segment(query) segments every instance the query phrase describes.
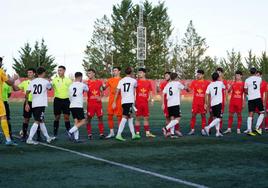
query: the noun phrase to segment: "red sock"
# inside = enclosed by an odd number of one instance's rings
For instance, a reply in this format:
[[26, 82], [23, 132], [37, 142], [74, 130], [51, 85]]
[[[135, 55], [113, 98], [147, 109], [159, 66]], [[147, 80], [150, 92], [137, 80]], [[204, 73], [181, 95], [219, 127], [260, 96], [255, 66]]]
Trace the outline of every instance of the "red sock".
[[210, 115], [208, 122], [209, 125], [213, 120], [213, 117], [211, 116]]
[[242, 115], [241, 115], [237, 117], [238, 122], [237, 129], [241, 129], [242, 121]]
[[135, 126], [135, 132], [140, 132], [140, 126], [141, 125], [137, 124]]
[[110, 129], [113, 129], [114, 127], [113, 115], [108, 115], [108, 125]]
[[91, 135], [92, 133], [92, 127], [90, 123], [88, 123], [87, 126], [87, 131], [88, 135]]
[[265, 117], [265, 127], [267, 130], [268, 126], [268, 117]]
[[181, 125], [177, 124], [175, 126], [175, 131], [180, 131], [180, 126]]
[[147, 131], [145, 132], [150, 131], [149, 123], [148, 125], [145, 125], [144, 123], [144, 130]]
[[203, 130], [205, 128], [206, 124], [206, 117], [204, 116], [201, 117], [202, 124], [201, 125]]
[[192, 116], [190, 124], [190, 128], [193, 129], [195, 128], [196, 120], [196, 116]]
[[229, 116], [228, 119], [228, 128], [232, 128], [233, 120], [233, 116]]
[[104, 124], [102, 123], [98, 123], [99, 132], [100, 134], [104, 134]]

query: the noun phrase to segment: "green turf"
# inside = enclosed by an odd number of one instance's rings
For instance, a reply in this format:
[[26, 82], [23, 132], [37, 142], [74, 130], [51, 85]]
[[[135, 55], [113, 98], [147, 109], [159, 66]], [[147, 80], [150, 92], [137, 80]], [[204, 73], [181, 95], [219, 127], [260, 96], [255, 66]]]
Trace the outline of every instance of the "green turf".
[[[160, 105], [157, 103], [151, 109], [151, 116], [150, 120], [152, 132], [156, 134], [158, 138], [150, 139], [143, 138], [138, 141], [131, 141], [128, 127], [126, 125], [124, 137], [127, 138], [127, 142], [120, 142], [113, 140], [99, 140], [96, 120], [93, 121], [94, 140], [81, 144], [74, 144], [68, 141], [64, 133], [63, 123], [61, 123], [60, 135], [59, 140], [52, 144], [62, 147], [137, 167], [210, 187], [268, 187], [268, 133], [262, 136], [250, 137], [243, 135], [238, 136], [234, 133], [222, 138], [215, 138], [214, 133], [209, 137], [203, 137], [199, 135], [200, 127], [197, 125], [197, 134], [194, 136], [187, 136], [174, 140], [164, 138], [161, 134], [161, 129], [165, 121], [163, 117]], [[7, 147], [2, 144], [0, 146], [0, 187], [99, 187], [187, 187], [187, 186], [125, 169], [89, 159], [65, 152], [39, 145], [37, 146], [30, 146], [19, 142], [19, 146], [15, 147]], [[22, 120], [21, 113], [21, 103], [11, 103], [12, 119], [12, 125], [15, 132], [20, 130]], [[183, 117], [181, 122], [182, 132], [186, 134], [189, 130], [189, 124], [191, 107], [189, 102], [183, 102], [182, 107], [182, 113]], [[46, 124], [51, 134], [53, 121], [52, 104], [46, 110]], [[86, 138], [86, 129], [84, 126], [81, 130], [81, 138]], [[226, 127], [227, 117], [225, 114], [224, 119], [224, 127]], [[243, 129], [245, 128], [246, 118], [243, 118]], [[106, 117], [105, 122], [106, 131], [108, 131]], [[200, 125], [200, 117], [196, 123]], [[243, 116], [246, 117], [245, 111]]]

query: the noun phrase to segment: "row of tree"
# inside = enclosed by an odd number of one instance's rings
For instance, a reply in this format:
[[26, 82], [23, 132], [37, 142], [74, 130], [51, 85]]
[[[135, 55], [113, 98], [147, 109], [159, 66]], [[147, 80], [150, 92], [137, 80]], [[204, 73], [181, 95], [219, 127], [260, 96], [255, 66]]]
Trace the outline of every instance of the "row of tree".
[[[209, 78], [211, 74], [218, 67], [222, 67], [225, 71], [225, 75], [226, 79], [232, 79], [235, 71], [239, 69], [247, 74], [249, 68], [253, 66], [262, 71], [264, 75], [268, 73], [268, 58], [265, 52], [259, 57], [253, 54], [251, 50], [248, 52], [248, 56], [243, 58], [240, 52], [237, 52], [233, 49], [227, 52], [226, 58], [209, 57], [206, 53], [209, 47], [205, 38], [200, 36], [197, 32], [191, 20], [181, 41], [171, 40], [173, 29], [164, 1], [154, 5], [147, 0], [143, 2], [144, 12], [144, 25], [147, 30], [147, 58], [145, 61], [145, 66], [149, 71], [147, 76], [152, 79], [161, 78], [165, 71], [177, 71], [182, 79], [193, 79], [196, 70], [200, 68], [206, 70], [206, 77]], [[84, 69], [93, 68], [98, 72], [99, 77], [104, 78], [110, 77], [111, 70], [113, 66], [119, 66], [123, 68], [130, 65], [137, 68], [136, 49], [136, 30], [138, 25], [139, 11], [140, 6], [134, 3], [130, 0], [122, 0], [120, 3], [113, 6], [111, 16], [105, 15], [94, 22], [94, 28], [93, 33], [85, 50], [85, 55], [83, 61], [83, 65]], [[49, 74], [53, 76], [55, 67], [54, 58], [47, 54], [47, 48], [43, 39], [40, 45], [37, 41], [33, 50], [28, 43], [19, 51], [20, 55], [19, 59], [14, 59], [14, 63], [13, 67], [21, 76], [25, 76], [25, 69], [31, 66], [43, 65], [49, 69]]]

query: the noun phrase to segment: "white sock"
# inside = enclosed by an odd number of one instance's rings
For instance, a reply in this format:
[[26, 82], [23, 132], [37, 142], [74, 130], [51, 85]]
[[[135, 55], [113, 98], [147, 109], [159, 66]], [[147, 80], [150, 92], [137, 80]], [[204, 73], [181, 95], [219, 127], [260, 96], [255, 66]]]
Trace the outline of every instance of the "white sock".
[[169, 129], [173, 127], [177, 124], [179, 123], [179, 121], [175, 119], [176, 120], [171, 120], [170, 122], [166, 127], [166, 129]]
[[114, 135], [114, 129], [110, 129], [110, 134], [113, 135]]
[[264, 114], [260, 114], [257, 120], [256, 127], [256, 129], [260, 129], [259, 128], [262, 123], [264, 118]]
[[170, 128], [171, 134], [174, 135], [175, 133], [175, 126], [174, 126]]
[[219, 134], [220, 132], [220, 122], [215, 125], [216, 129], [216, 133]]
[[69, 130], [69, 134], [70, 132], [71, 134], [76, 132], [78, 129], [75, 125]]
[[248, 117], [247, 122], [247, 131], [248, 129], [251, 133], [252, 129], [252, 117]]
[[210, 129], [215, 126], [219, 123], [220, 123], [220, 118], [217, 118], [213, 120], [208, 126], [209, 130]]
[[129, 118], [128, 121], [129, 128], [132, 135], [133, 137], [135, 134], [135, 132], [133, 122], [133, 118]]
[[78, 129], [74, 132], [74, 136], [75, 140], [78, 140], [79, 138], [79, 130]]
[[40, 123], [40, 127], [41, 131], [46, 138], [50, 138], [49, 137], [45, 124], [46, 123]]
[[127, 121], [127, 119], [126, 118], [122, 118], [120, 123], [119, 126], [117, 134], [117, 136], [121, 136], [122, 131], [123, 132], [125, 125]]
[[31, 140], [32, 140], [32, 139], [36, 132], [38, 128], [38, 124], [37, 123], [33, 123], [32, 128], [31, 126], [30, 133], [28, 139]]

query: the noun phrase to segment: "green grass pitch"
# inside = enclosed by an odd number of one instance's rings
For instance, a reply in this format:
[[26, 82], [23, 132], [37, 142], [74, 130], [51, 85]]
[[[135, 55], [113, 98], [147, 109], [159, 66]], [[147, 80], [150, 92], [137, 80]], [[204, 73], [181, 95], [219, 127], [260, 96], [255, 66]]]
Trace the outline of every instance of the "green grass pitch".
[[[158, 136], [154, 139], [148, 139], [143, 136], [141, 140], [135, 141], [131, 141], [128, 126], [124, 129], [124, 137], [128, 139], [125, 143], [112, 140], [99, 140], [96, 120], [94, 119], [93, 124], [94, 140], [79, 144], [75, 144], [68, 141], [64, 131], [64, 126], [62, 121], [61, 126], [59, 139], [52, 144], [58, 146], [129, 165], [168, 176], [203, 185], [210, 187], [226, 188], [227, 187], [268, 187], [268, 134], [264, 132], [263, 136], [249, 137], [245, 135], [236, 135], [235, 130], [235, 124], [232, 134], [221, 138], [216, 138], [213, 133], [210, 137], [204, 137], [200, 136], [200, 117], [197, 118], [197, 130], [195, 136], [186, 136], [182, 138], [174, 139], [166, 139], [162, 136], [161, 129], [165, 122], [162, 113], [160, 103], [156, 103], [151, 109], [150, 123], [152, 132]], [[72, 187], [187, 187], [187, 186], [137, 172], [82, 157], [77, 155], [40, 145], [35, 146], [31, 146], [18, 142], [20, 146], [14, 147], [8, 147], [0, 143], [0, 187]], [[12, 126], [15, 133], [17, 134], [21, 127], [22, 121], [22, 103], [11, 103]], [[189, 125], [191, 114], [191, 107], [190, 102], [182, 101], [182, 116], [181, 126], [182, 132], [186, 134], [189, 130]], [[52, 103], [46, 110], [46, 124], [50, 133], [52, 133], [53, 121]], [[86, 140], [86, 127], [81, 127], [80, 132], [81, 138]], [[246, 109], [243, 116], [243, 122], [242, 131], [246, 126]], [[227, 125], [227, 114], [224, 114], [224, 130]], [[106, 133], [108, 133], [108, 128], [105, 114], [105, 122]], [[104, 112], [106, 107], [104, 103]]]

